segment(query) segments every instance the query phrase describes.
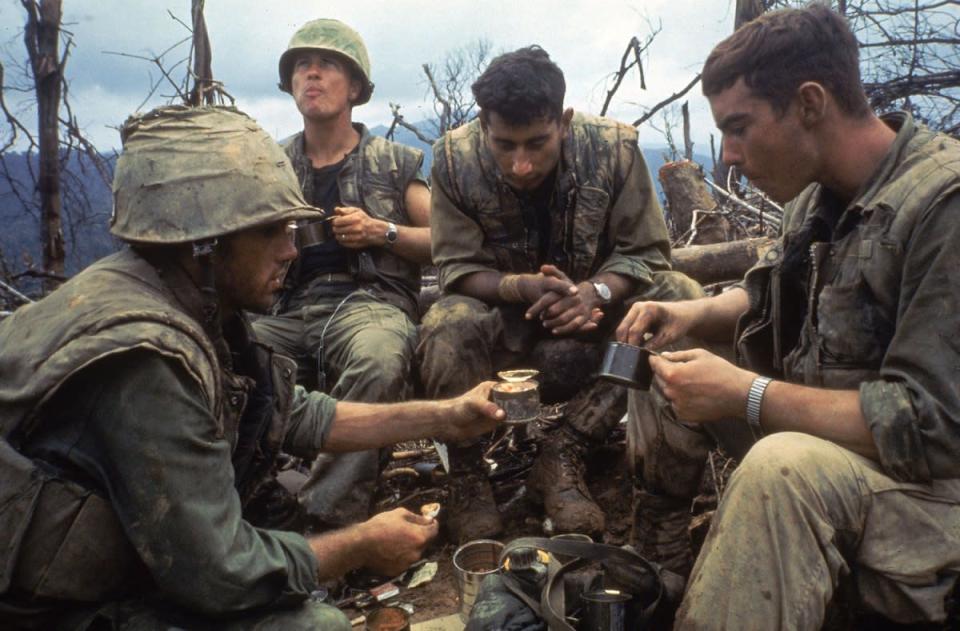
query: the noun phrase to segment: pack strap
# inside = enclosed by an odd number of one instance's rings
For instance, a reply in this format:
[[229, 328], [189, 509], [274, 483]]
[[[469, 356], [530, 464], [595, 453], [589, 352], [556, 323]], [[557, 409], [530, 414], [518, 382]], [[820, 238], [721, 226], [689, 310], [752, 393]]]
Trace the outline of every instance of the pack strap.
[[626, 565], [634, 569], [640, 568], [655, 580], [656, 596], [640, 613], [642, 623], [649, 620], [662, 599], [664, 590], [660, 566], [644, 558], [632, 550], [606, 544], [532, 537], [521, 537], [508, 543], [500, 554], [500, 566], [514, 550], [531, 548], [571, 557], [572, 560], [562, 565], [559, 570], [549, 577], [543, 589], [539, 604], [525, 593], [517, 580], [507, 572], [503, 573], [504, 584], [542, 619], [546, 621], [551, 631], [576, 631], [567, 620], [565, 615], [563, 578], [565, 574], [582, 568], [593, 562], [600, 562], [605, 568], [618, 565]]

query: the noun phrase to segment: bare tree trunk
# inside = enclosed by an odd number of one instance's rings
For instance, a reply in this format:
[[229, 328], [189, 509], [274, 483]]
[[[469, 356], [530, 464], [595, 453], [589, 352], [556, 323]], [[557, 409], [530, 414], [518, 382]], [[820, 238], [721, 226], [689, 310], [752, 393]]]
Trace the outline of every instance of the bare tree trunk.
[[[63, 277], [65, 256], [62, 226], [59, 163], [59, 112], [63, 63], [59, 56], [59, 42], [62, 8], [60, 0], [20, 0], [29, 14], [24, 36], [32, 67], [37, 97], [39, 140], [38, 147], [39, 163], [37, 188], [41, 201], [41, 235], [43, 247], [43, 263], [46, 273]], [[44, 287], [47, 291], [55, 288], [58, 282], [45, 276]]]
[[693, 161], [693, 142], [691, 138], [691, 131], [688, 101], [685, 101], [682, 106], [683, 131], [684, 149], [684, 156], [686, 160]]
[[733, 237], [732, 226], [727, 218], [715, 211], [718, 205], [712, 194], [708, 191], [700, 165], [688, 160], [666, 163], [660, 170], [658, 176], [667, 200], [668, 209], [673, 222], [674, 233], [672, 239], [682, 239], [687, 245], [722, 242]]
[[194, 87], [189, 96], [189, 104], [193, 106], [210, 105], [215, 103], [214, 85], [212, 71], [212, 59], [208, 34], [203, 13], [204, 9], [204, 0], [192, 0], [191, 7], [193, 34], [193, 75]]

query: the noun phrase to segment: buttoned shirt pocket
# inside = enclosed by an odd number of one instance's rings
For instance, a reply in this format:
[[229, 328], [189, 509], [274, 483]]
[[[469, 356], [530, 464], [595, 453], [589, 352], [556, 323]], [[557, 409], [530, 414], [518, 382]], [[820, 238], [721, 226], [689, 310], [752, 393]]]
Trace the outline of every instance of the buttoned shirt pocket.
[[534, 271], [535, 261], [531, 261], [532, 254], [528, 250], [527, 246], [526, 229], [518, 212], [514, 218], [507, 217], [499, 208], [477, 210], [475, 217], [484, 234], [484, 249], [493, 255], [496, 261], [496, 268], [501, 271], [517, 273]]
[[894, 331], [894, 325], [878, 305], [868, 285], [860, 276], [854, 283], [824, 287], [820, 294], [817, 309], [820, 362], [824, 367], [835, 366], [868, 368], [878, 370]]

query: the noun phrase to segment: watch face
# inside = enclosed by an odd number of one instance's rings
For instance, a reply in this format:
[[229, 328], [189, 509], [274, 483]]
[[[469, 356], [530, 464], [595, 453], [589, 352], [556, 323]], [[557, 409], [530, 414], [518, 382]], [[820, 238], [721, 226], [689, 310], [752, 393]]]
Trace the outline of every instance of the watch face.
[[593, 283], [596, 290], [598, 296], [605, 302], [609, 301], [611, 298], [611, 292], [608, 286], [604, 283], [598, 283]]
[[386, 235], [386, 241], [391, 244], [396, 242], [398, 238], [398, 231], [396, 225], [390, 222]]

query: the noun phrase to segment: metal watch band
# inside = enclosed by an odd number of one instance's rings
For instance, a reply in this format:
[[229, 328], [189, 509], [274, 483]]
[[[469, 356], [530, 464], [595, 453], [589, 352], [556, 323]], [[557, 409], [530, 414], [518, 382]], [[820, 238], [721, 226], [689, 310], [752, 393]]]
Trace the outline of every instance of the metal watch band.
[[772, 379], [766, 377], [758, 376], [753, 379], [747, 396], [746, 413], [746, 419], [749, 427], [755, 439], [763, 437], [764, 433], [760, 424], [760, 413], [763, 397], [766, 389]]

